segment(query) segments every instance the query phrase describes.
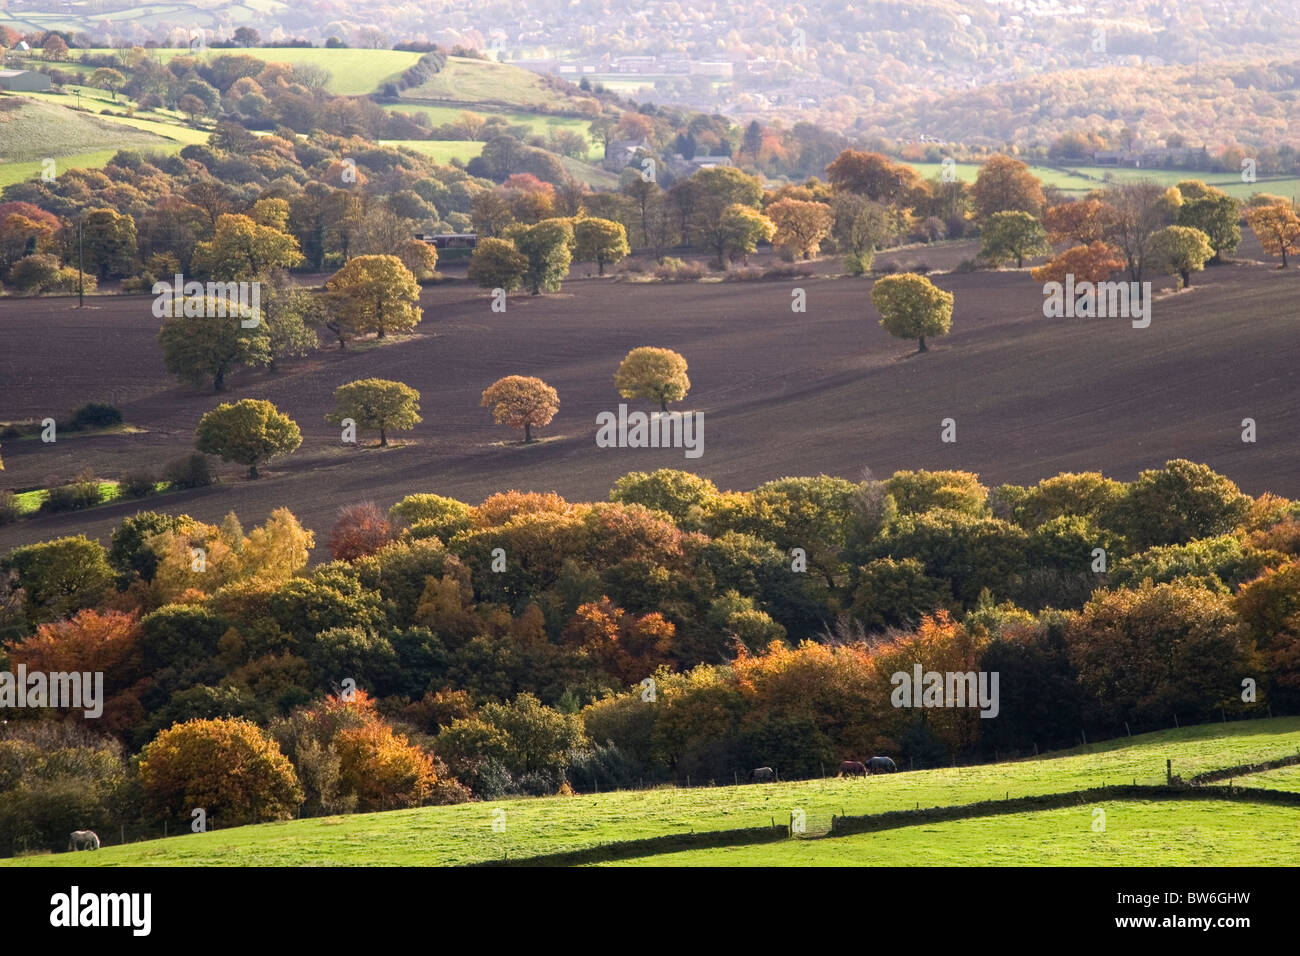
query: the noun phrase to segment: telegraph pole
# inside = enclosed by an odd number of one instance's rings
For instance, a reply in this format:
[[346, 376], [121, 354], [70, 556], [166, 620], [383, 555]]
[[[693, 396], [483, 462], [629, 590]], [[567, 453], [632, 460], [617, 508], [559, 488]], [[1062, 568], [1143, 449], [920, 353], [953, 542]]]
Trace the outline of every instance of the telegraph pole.
[[78, 218], [78, 289], [79, 303], [78, 308], [84, 308], [84, 221], [83, 219], [84, 213], [79, 213]]

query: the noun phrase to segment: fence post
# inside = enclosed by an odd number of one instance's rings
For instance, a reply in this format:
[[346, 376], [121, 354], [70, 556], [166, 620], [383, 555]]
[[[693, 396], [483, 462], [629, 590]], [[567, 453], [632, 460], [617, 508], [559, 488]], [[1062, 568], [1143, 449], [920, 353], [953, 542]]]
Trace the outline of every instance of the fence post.
[[1174, 716], [1176, 728], [1179, 728], [1180, 726], [1176, 713], [1174, 713]]
[[1125, 721], [1126, 732], [1127, 736], [1131, 737], [1132, 735], [1127, 721]]
[[125, 844], [124, 828], [124, 824], [120, 824], [120, 839], [121, 845]]
[[1086, 733], [1085, 729], [1081, 728], [1081, 733], [1084, 745], [1087, 745]]
[[1034, 752], [1035, 756], [1039, 756], [1039, 750], [1037, 742], [1035, 740], [1034, 745]]
[[1172, 785], [1172, 760], [1167, 758], [1167, 785]]

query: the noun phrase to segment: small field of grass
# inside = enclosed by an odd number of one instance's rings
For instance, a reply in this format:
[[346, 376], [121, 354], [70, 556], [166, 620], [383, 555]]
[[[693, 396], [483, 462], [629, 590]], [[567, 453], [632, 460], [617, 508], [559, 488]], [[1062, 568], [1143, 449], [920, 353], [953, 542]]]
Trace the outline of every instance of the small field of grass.
[[[40, 507], [48, 494], [48, 489], [38, 489], [14, 495], [14, 501], [20, 515], [25, 517], [40, 513]], [[96, 507], [124, 500], [118, 481], [99, 481], [101, 500]], [[156, 482], [154, 488], [154, 495], [161, 495], [171, 490], [170, 485], [166, 482]], [[130, 499], [143, 502], [150, 499]]]
[[[600, 864], [623, 866], [1084, 866], [1294, 866], [1300, 855], [1300, 813], [1294, 808], [1254, 804], [1198, 801], [1116, 801], [1060, 809], [928, 824], [879, 832], [824, 839], [792, 839], [771, 843], [680, 852]], [[1103, 821], [1096, 811], [1104, 812], [1104, 830], [1093, 829]]]
[[[1211, 173], [1187, 170], [1141, 169], [1123, 167], [1073, 166], [1066, 168], [1030, 164], [1030, 169], [1043, 183], [1071, 193], [1081, 193], [1106, 186], [1110, 181], [1116, 183], [1150, 179], [1167, 186], [1186, 179], [1198, 179], [1216, 187], [1239, 199], [1245, 200], [1255, 193], [1270, 193], [1289, 197], [1300, 195], [1300, 177], [1261, 178], [1256, 183], [1243, 183], [1239, 173]], [[979, 172], [979, 163], [957, 163], [954, 168], [957, 179], [966, 182], [973, 182]], [[924, 179], [942, 174], [942, 163], [908, 162]]]
[[[420, 54], [406, 51], [355, 49], [252, 47], [254, 48], [209, 49], [206, 56], [210, 58], [227, 54], [245, 54], [270, 62], [319, 65], [330, 71], [331, 77], [326, 89], [330, 92], [342, 95], [360, 95], [375, 92], [386, 82], [395, 82], [402, 72], [418, 61]], [[188, 55], [188, 49], [169, 48], [149, 51], [164, 63], [179, 55]], [[92, 50], [98, 54], [110, 51]]]
[[1300, 792], [1300, 765], [1293, 765], [1276, 769], [1234, 778], [1230, 780], [1219, 781], [1214, 785], [1245, 787], [1294, 792]]
[[[416, 103], [382, 104], [386, 109], [406, 113], [419, 113], [427, 116], [434, 126], [455, 122], [463, 112], [471, 112], [486, 118], [499, 115], [512, 125], [526, 125], [531, 134], [544, 136], [553, 131], [566, 129], [588, 136], [591, 121], [584, 118], [518, 111], [479, 109], [456, 106], [444, 106]], [[600, 159], [602, 154], [601, 146], [593, 144], [587, 155], [587, 160]]]
[[481, 154], [485, 143], [478, 141], [456, 140], [382, 140], [381, 144], [407, 148], [440, 163], [450, 164], [454, 158], [465, 163]]
[[526, 110], [530, 107], [549, 105], [558, 106], [572, 103], [564, 95], [546, 87], [541, 76], [526, 70], [493, 61], [468, 58], [450, 57], [441, 71], [419, 86], [406, 89], [401, 95], [403, 99], [427, 99], [474, 103], [479, 102], [509, 104]]
[[[23, 97], [19, 109], [0, 111], [0, 160], [4, 165], [36, 162], [38, 170], [41, 159], [77, 156], [109, 149], [136, 148], [164, 148], [174, 145], [176, 141], [157, 134], [94, 115], [67, 109], [62, 104], [31, 97]], [[2, 97], [7, 101], [12, 97], [7, 94]]]
[[[1300, 717], [1199, 725], [1110, 741], [1025, 761], [852, 778], [719, 787], [664, 788], [580, 796], [504, 800], [264, 824], [106, 848], [92, 855], [58, 854], [0, 862], [27, 865], [451, 865], [556, 852], [655, 836], [786, 823], [793, 808], [804, 809], [810, 822], [836, 814], [856, 815], [1084, 789], [1104, 784], [1164, 783], [1166, 759], [1173, 759], [1174, 772], [1186, 778], [1202, 771], [1281, 757], [1300, 751]], [[493, 809], [506, 810], [506, 831], [493, 832]]]

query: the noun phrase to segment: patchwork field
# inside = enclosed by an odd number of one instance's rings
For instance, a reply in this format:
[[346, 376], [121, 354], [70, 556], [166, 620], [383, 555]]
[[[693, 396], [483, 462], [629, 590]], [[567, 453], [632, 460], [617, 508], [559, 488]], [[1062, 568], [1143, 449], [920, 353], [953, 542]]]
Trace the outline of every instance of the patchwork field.
[[[668, 467], [692, 469], [726, 488], [749, 488], [783, 475], [828, 473], [857, 480], [865, 467], [882, 476], [901, 468], [959, 468], [977, 471], [987, 483], [1032, 482], [1063, 471], [1100, 470], [1124, 480], [1177, 456], [1205, 462], [1253, 493], [1300, 496], [1300, 398], [1294, 363], [1296, 271], [1239, 264], [1198, 273], [1192, 290], [1155, 301], [1151, 327], [1133, 330], [1126, 320], [1046, 320], [1040, 288], [1022, 271], [937, 275], [936, 282], [957, 297], [953, 331], [924, 353], [882, 331], [868, 299], [870, 280], [849, 278], [669, 284], [571, 280], [558, 295], [512, 297], [506, 313], [492, 313], [487, 293], [458, 280], [423, 290], [424, 320], [410, 339], [367, 350], [328, 349], [270, 372], [238, 372], [224, 395], [179, 385], [164, 370], [150, 297], [97, 296], [79, 313], [75, 298], [0, 299], [0, 334], [26, 346], [0, 354], [0, 383], [9, 420], [60, 418], [88, 400], [111, 401], [144, 434], [82, 437], [75, 443], [6, 442], [4, 487], [39, 488], [89, 467], [105, 480], [144, 465], [155, 467], [190, 450], [198, 418], [222, 400], [268, 398], [301, 425], [305, 443], [292, 457], [271, 463], [262, 479], [249, 482], [228, 466], [218, 486], [169, 496], [156, 506], [216, 522], [234, 508], [247, 527], [286, 503], [323, 543], [342, 505], [372, 499], [384, 507], [417, 490], [477, 501], [502, 489], [554, 490], [575, 500], [603, 499], [616, 479], [629, 471]], [[612, 374], [628, 349], [649, 344], [676, 349], [689, 361], [692, 390], [680, 408], [705, 412], [704, 455], [687, 460], [679, 449], [597, 449], [595, 416], [620, 404]], [[389, 449], [341, 446], [338, 431], [324, 421], [337, 385], [371, 376], [401, 380], [421, 392], [425, 421]], [[558, 390], [562, 407], [540, 444], [523, 447], [477, 403], [481, 390], [506, 374], [538, 375]], [[83, 514], [45, 516], [0, 528], [0, 549], [72, 532], [103, 537], [137, 505], [117, 504]], [[954, 263], [974, 253], [970, 242], [892, 252], [881, 261]], [[1242, 444], [1239, 423], [1247, 416], [1258, 422], [1259, 443]], [[940, 442], [940, 421], [956, 418], [958, 442]], [[808, 312], [790, 312], [794, 288], [807, 291]]]
[[[1070, 166], [1065, 168], [1030, 163], [1030, 171], [1045, 184], [1057, 187], [1068, 193], [1077, 194], [1100, 188], [1110, 182], [1128, 182], [1150, 178], [1164, 185], [1173, 185], [1184, 179], [1199, 179], [1224, 191], [1238, 199], [1245, 200], [1256, 193], [1268, 193], [1290, 197], [1300, 196], [1300, 177], [1259, 178], [1255, 183], [1244, 183], [1239, 172], [1213, 173], [1190, 170], [1147, 169], [1101, 166]], [[961, 181], [974, 182], [980, 166], [975, 163], [957, 163], [954, 168], [956, 177]], [[939, 175], [943, 168], [941, 163], [909, 162], [924, 179]]]
[[384, 145], [408, 148], [443, 164], [450, 164], [454, 159], [464, 163], [480, 155], [485, 144], [478, 141], [454, 140], [381, 140]]
[[562, 94], [548, 88], [540, 75], [495, 61], [456, 57], [450, 57], [441, 71], [419, 86], [404, 90], [401, 95], [403, 99], [424, 100], [447, 100], [459, 103], [502, 103], [524, 108], [548, 105], [565, 105], [572, 102]]
[[156, 131], [133, 127], [88, 113], [70, 111], [59, 104], [32, 97], [0, 94], [0, 102], [9, 103], [17, 99], [21, 104], [17, 109], [0, 109], [0, 157], [6, 164], [36, 161], [38, 168], [41, 158], [80, 155], [106, 149], [135, 148], [166, 148], [176, 141], [159, 135]]
[[[668, 834], [763, 826], [788, 822], [791, 808], [804, 809], [810, 824], [834, 814], [859, 815], [1084, 789], [1105, 784], [1163, 783], [1166, 758], [1184, 776], [1214, 768], [1280, 757], [1300, 751], [1300, 718], [1277, 718], [1190, 727], [1110, 741], [1023, 761], [852, 778], [734, 786], [653, 789], [580, 796], [506, 800], [265, 824], [110, 847], [93, 854], [55, 854], [0, 861], [6, 865], [453, 865], [577, 849]], [[1187, 830], [1212, 833], [1215, 813], [1225, 814], [1221, 846], [1225, 852], [1246, 852], [1251, 831], [1272, 832], [1300, 815], [1300, 811], [1215, 803], [1211, 805], [1121, 804], [1107, 813], [1108, 834], [1099, 835], [1113, 846], [1138, 832], [1154, 854], [1162, 826], [1164, 844], [1178, 846]], [[821, 850], [790, 842], [738, 850], [739, 854], [788, 854], [779, 861], [800, 862], [804, 853], [840, 855], [816, 862], [850, 862], [871, 855], [867, 841], [884, 840], [895, 856], [878, 862], [902, 863], [910, 846], [930, 856], [907, 862], [1014, 862], [969, 859], [981, 836], [968, 834], [947, 845], [936, 829], [991, 825], [975, 820], [815, 842]], [[1016, 854], [1016, 835], [1030, 838], [1022, 857], [1030, 862], [1029, 845], [1060, 842], [1062, 858], [1074, 852], [1079, 862], [1113, 862], [1105, 857], [1085, 859], [1091, 837], [1091, 808], [998, 817], [994, 825], [1008, 827], [993, 845]], [[1291, 824], [1289, 836], [1278, 844], [1278, 853], [1294, 852], [1300, 829]], [[506, 832], [492, 830], [492, 810], [505, 808]], [[672, 855], [672, 862], [713, 863], [694, 853]], [[1161, 823], [1161, 807], [1171, 812]]]

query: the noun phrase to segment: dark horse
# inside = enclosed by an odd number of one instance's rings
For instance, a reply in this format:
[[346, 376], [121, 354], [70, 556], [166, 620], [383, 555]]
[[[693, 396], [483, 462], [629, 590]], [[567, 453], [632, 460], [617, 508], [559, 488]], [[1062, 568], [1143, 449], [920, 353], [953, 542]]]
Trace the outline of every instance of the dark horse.
[[769, 767], [761, 767], [753, 770], [751, 774], [751, 781], [756, 782], [775, 782], [776, 778], [775, 771]]
[[893, 772], [897, 770], [895, 763], [891, 758], [884, 756], [874, 756], [865, 763], [870, 773], [883, 772]]
[[841, 762], [839, 769], [839, 776], [852, 775], [867, 775], [867, 767], [863, 762], [846, 760]]

